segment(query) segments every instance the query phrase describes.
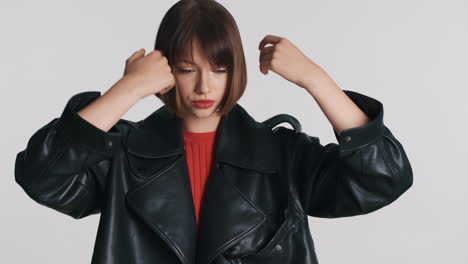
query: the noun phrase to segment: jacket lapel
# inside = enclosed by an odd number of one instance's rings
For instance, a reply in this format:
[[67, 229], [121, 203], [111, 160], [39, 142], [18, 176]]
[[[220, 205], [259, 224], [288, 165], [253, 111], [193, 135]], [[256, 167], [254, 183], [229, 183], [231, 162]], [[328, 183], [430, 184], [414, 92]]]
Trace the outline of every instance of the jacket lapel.
[[183, 264], [207, 264], [212, 262], [221, 252], [241, 239], [264, 221], [265, 212], [245, 194], [224, 178], [221, 162], [242, 168], [273, 174], [277, 170], [276, 150], [271, 130], [253, 119], [238, 103], [232, 110], [222, 117], [216, 135], [214, 166], [205, 187], [200, 216], [199, 233], [197, 230], [194, 207], [184, 147], [181, 119], [163, 106], [158, 109], [130, 130], [126, 144], [130, 169], [141, 180], [126, 193], [126, 201], [130, 208], [163, 239], [174, 252]]

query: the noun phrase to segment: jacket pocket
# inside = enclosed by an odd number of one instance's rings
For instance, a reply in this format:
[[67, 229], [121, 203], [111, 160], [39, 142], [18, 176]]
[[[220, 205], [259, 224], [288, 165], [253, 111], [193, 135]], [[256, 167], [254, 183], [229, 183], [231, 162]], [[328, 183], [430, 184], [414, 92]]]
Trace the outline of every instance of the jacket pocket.
[[292, 208], [288, 208], [283, 212], [285, 219], [265, 246], [260, 249], [253, 254], [240, 258], [240, 263], [248, 264], [273, 263], [287, 263], [286, 260], [289, 259], [292, 252], [292, 245], [293, 247], [292, 238], [294, 237], [294, 233], [298, 230], [298, 216], [296, 212]]

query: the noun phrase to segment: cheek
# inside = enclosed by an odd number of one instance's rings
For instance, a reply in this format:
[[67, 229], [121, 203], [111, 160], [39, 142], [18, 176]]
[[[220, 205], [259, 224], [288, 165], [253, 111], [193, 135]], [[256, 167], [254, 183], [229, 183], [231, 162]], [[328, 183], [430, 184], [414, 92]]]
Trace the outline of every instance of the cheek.
[[185, 101], [189, 101], [190, 99], [190, 92], [187, 91], [180, 87], [179, 88], [179, 96], [181, 99], [181, 100]]
[[182, 98], [184, 98], [188, 95], [190, 94], [190, 85], [186, 83], [183, 81], [176, 81], [176, 86]]
[[228, 84], [228, 79], [227, 77], [223, 77], [219, 79], [218, 82], [218, 87], [220, 87], [220, 89], [224, 91], [226, 88]]

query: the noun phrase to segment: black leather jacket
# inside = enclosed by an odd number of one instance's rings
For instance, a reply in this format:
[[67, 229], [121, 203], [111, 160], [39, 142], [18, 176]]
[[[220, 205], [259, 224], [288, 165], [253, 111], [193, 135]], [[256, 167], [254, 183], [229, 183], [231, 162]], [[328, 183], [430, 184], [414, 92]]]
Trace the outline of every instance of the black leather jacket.
[[[411, 166], [401, 144], [383, 123], [383, 105], [377, 100], [356, 92], [344, 91], [372, 120], [364, 126], [344, 130], [340, 136], [335, 133], [338, 143], [321, 144], [319, 139], [302, 132], [300, 124], [294, 117], [286, 114], [279, 114], [263, 122], [257, 122], [238, 104], [222, 118], [218, 131], [213, 170], [205, 188], [200, 217], [200, 229], [198, 233], [183, 143], [180, 119], [162, 106], [142, 121], [134, 122], [122, 119], [108, 132], [102, 131], [80, 117], [77, 112], [102, 94], [97, 91], [84, 92], [74, 95], [68, 102], [61, 116], [52, 120], [32, 135], [25, 149], [16, 155], [15, 180], [30, 197], [38, 203], [77, 219], [100, 213], [100, 220], [92, 258], [93, 264], [141, 264], [145, 263], [218, 264], [281, 264], [294, 263], [309, 264], [318, 263], [306, 216], [333, 218], [366, 214], [390, 204], [409, 188], [413, 182]], [[275, 125], [288, 121], [294, 129]]]

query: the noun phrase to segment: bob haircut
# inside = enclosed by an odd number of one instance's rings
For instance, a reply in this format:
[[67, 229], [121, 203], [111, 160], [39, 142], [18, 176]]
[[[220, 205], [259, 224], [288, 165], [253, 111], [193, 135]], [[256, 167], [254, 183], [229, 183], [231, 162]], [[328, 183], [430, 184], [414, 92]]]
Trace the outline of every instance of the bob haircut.
[[[181, 0], [172, 6], [166, 13], [161, 22], [156, 38], [154, 50], [160, 50], [164, 56], [168, 59], [168, 63], [174, 70], [174, 65], [183, 58], [189, 58], [193, 61], [192, 49], [193, 41], [198, 41], [202, 54], [208, 60], [211, 68], [225, 67], [228, 73], [228, 79], [225, 93], [218, 109], [217, 110], [220, 116], [228, 112], [232, 109], [243, 94], [245, 90], [247, 81], [247, 75], [245, 59], [240, 34], [235, 21], [231, 14], [220, 4], [214, 0]], [[168, 108], [173, 113], [179, 113], [179, 94], [177, 90], [173, 88], [164, 94], [159, 93], [155, 94]]]

